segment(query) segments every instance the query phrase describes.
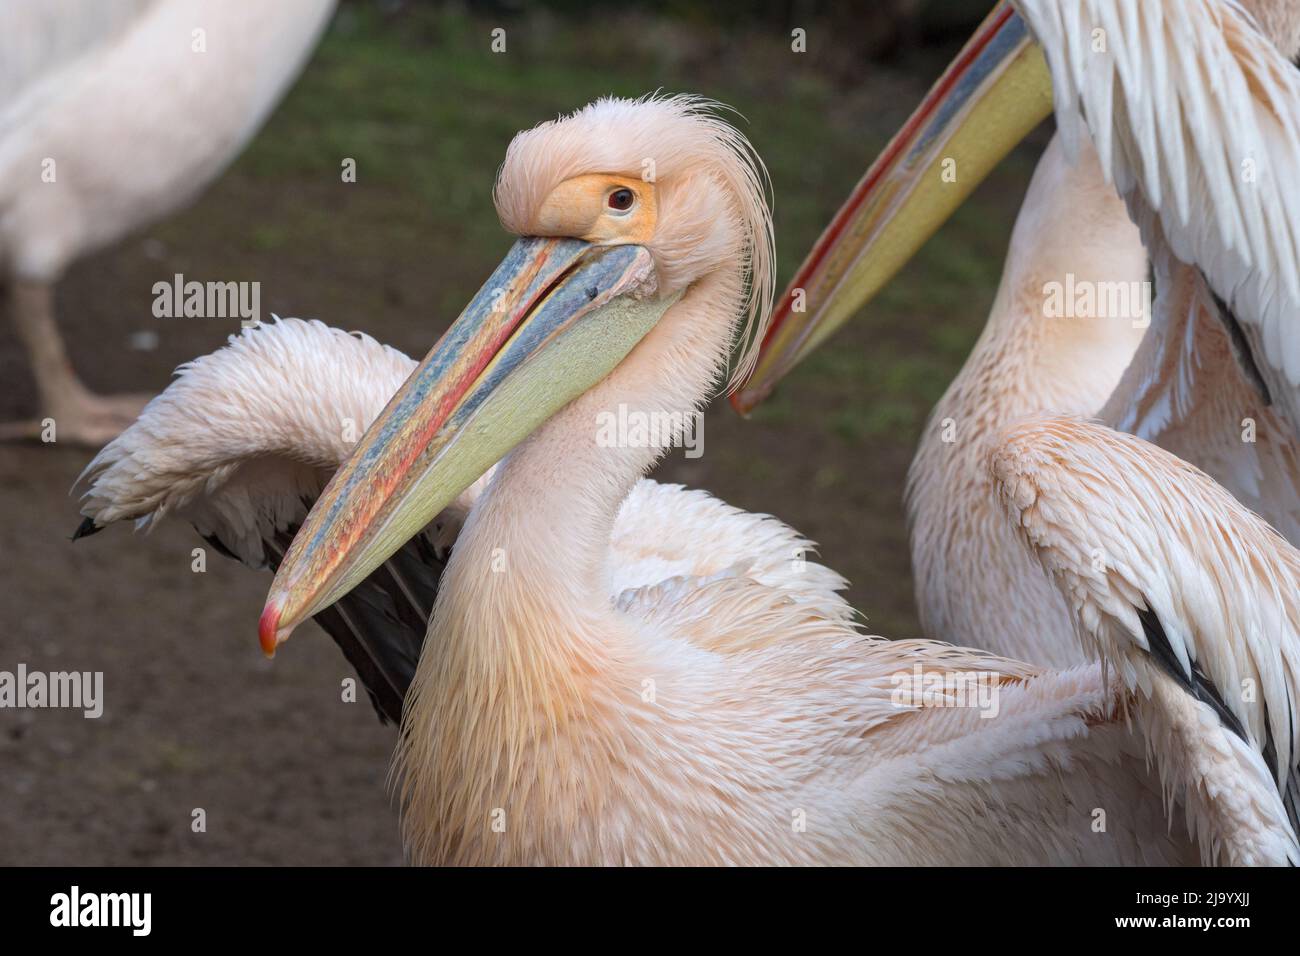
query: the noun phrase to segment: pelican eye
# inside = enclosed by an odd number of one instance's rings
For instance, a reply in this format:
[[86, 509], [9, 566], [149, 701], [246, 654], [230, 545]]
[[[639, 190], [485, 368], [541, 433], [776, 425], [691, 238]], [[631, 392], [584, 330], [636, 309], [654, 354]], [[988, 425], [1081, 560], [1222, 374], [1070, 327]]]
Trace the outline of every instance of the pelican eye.
[[624, 187], [615, 190], [610, 193], [607, 199], [607, 204], [609, 208], [617, 212], [625, 212], [631, 209], [635, 201], [635, 193], [631, 189]]

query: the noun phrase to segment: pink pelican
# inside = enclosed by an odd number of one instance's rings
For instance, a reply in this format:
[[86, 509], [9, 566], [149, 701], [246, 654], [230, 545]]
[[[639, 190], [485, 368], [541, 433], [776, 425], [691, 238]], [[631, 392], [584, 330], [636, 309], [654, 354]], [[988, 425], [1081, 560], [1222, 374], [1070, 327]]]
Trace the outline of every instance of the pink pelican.
[[[1300, 856], [1285, 821], [1273, 818], [1271, 781], [1236, 776], [1214, 801], [1179, 785], [1167, 807], [1191, 824], [1170, 829], [1163, 780], [1215, 759], [1199, 738], [1175, 735], [1160, 766], [1150, 767], [1125, 718], [1137, 698], [1091, 663], [1058, 673], [939, 643], [865, 637], [852, 623], [837, 575], [804, 558], [810, 543], [771, 517], [740, 512], [702, 493], [645, 480], [663, 445], [602, 443], [599, 421], [610, 413], [688, 415], [710, 396], [738, 337], [743, 375], [769, 314], [772, 234], [761, 165], [742, 136], [700, 99], [654, 97], [633, 101], [606, 99], [515, 137], [494, 193], [502, 225], [519, 237], [495, 272], [419, 366], [366, 339], [291, 320], [242, 333], [227, 349], [192, 364], [87, 470], [88, 530], [125, 517], [146, 524], [170, 512], [251, 556], [301, 521], [276, 574], [260, 624], [261, 644], [271, 654], [301, 623], [377, 586], [391, 596], [406, 587], [385, 569], [414, 539], [458, 528], [423, 635], [385, 624], [380, 614], [358, 624], [365, 644], [396, 643], [418, 660], [405, 695], [396, 761], [408, 854], [419, 863], [1094, 863], [1283, 862]], [[355, 448], [339, 433], [341, 419], [369, 425]], [[965, 697], [973, 687], [987, 692], [983, 709]]]
[[143, 396], [95, 396], [73, 371], [54, 319], [54, 286], [71, 262], [183, 207], [218, 176], [250, 140], [302, 67], [334, 8], [333, 0], [10, 0], [0, 7], [0, 268], [0, 284], [8, 287], [8, 307], [36, 378], [40, 410], [36, 420], [0, 427], [0, 438], [40, 436], [45, 418], [54, 419], [57, 440], [98, 447], [122, 430], [141, 411]]
[[[790, 368], [875, 294], [1011, 147], [1055, 106], [1058, 134], [1039, 164], [1018, 220], [992, 314], [975, 350], [931, 418], [909, 476], [908, 498], [920, 611], [928, 633], [1057, 667], [1098, 656], [1140, 695], [1148, 721], [1182, 728], [1147, 736], [1154, 749], [1173, 733], [1245, 742], [1245, 750], [1190, 773], [1272, 779], [1277, 815], [1295, 832], [1300, 798], [1300, 562], [1291, 543], [1300, 542], [1300, 233], [1300, 194], [1289, 181], [1300, 158], [1300, 76], [1289, 61], [1300, 48], [1300, 3], [1267, 0], [1239, 5], [1218, 0], [1018, 0], [995, 10], [838, 212], [785, 295], [753, 376], [735, 399], [742, 411], [754, 406]], [[1157, 299], [1149, 308], [1143, 244], [1154, 268]], [[1078, 421], [1091, 415], [1137, 439]], [[1064, 313], [1048, 305], [1064, 289], [1070, 306]], [[793, 311], [795, 288], [808, 311]]]

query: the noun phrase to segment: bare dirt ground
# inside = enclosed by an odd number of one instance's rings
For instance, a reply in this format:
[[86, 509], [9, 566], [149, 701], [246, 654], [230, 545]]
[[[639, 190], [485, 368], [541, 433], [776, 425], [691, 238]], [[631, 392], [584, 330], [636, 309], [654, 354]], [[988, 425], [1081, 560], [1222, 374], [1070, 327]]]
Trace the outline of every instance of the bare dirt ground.
[[[93, 720], [71, 710], [7, 710], [0, 714], [0, 864], [399, 863], [396, 819], [385, 793], [384, 778], [394, 731], [380, 726], [367, 703], [342, 704], [339, 683], [349, 671], [330, 641], [319, 633], [307, 634], [274, 664], [261, 658], [252, 627], [268, 581], [231, 561], [213, 560], [204, 575], [191, 572], [189, 553], [197, 539], [186, 526], [164, 526], [147, 540], [131, 541], [121, 528], [73, 545], [68, 539], [77, 510], [65, 492], [86, 459], [82, 453], [60, 449], [2, 447], [0, 451], [0, 482], [8, 506], [0, 535], [0, 574], [4, 581], [4, 669], [22, 661], [31, 669], [104, 671], [104, 714]], [[190, 824], [195, 807], [206, 811], [206, 833], [193, 833]]]

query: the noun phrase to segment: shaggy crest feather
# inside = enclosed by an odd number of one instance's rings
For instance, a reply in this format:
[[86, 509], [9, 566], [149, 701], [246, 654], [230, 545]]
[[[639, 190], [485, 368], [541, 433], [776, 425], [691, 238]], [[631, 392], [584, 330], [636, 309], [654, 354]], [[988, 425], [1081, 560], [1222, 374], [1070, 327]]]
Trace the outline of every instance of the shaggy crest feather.
[[[729, 108], [701, 96], [651, 94], [633, 100], [607, 96], [569, 114], [519, 133], [510, 144], [493, 192], [500, 220], [508, 231], [525, 235], [538, 208], [559, 182], [588, 173], [606, 173], [638, 178], [652, 177], [659, 190], [661, 210], [659, 229], [649, 246], [667, 292], [680, 289], [704, 270], [724, 265], [735, 269], [746, 289], [742, 310], [745, 320], [729, 386], [734, 387], [752, 369], [771, 314], [775, 279], [775, 239], [767, 197], [771, 187], [765, 166], [744, 135], [718, 115]], [[717, 197], [682, 188], [691, 178], [710, 177], [720, 190]], [[688, 247], [692, 248], [691, 269], [684, 268], [682, 253]]]

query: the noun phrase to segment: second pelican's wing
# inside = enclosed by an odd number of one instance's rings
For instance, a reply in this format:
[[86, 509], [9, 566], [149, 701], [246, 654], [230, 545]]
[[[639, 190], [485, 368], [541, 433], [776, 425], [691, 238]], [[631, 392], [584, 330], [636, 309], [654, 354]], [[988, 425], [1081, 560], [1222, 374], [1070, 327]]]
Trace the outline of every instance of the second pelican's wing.
[[1300, 778], [1300, 553], [1201, 471], [1140, 438], [1074, 419], [1051, 418], [1014, 425], [990, 459], [994, 482], [1012, 520], [1061, 589], [1075, 613], [1079, 637], [1135, 695], [1144, 734], [1167, 785], [1184, 797], [1193, 822], [1234, 862], [1300, 862], [1296, 831]]

